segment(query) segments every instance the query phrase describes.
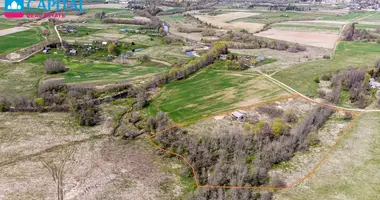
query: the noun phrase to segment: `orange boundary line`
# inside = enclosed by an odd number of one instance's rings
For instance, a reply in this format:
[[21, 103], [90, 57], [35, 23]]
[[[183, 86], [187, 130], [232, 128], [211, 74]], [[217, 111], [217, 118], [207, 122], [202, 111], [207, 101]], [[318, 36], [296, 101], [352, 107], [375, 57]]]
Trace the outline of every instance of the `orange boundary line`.
[[[150, 136], [147, 140], [151, 144], [157, 149], [162, 151], [176, 156], [180, 158], [191, 168], [193, 175], [194, 180], [198, 188], [205, 188], [216, 189], [220, 188], [227, 189], [249, 189], [272, 190], [287, 190], [295, 187], [302, 182], [308, 178], [315, 174], [316, 170], [324, 163], [328, 156], [332, 151], [339, 143], [344, 136], [348, 133], [348, 131], [352, 126], [358, 119], [359, 114], [353, 111], [349, 111], [320, 103], [312, 101], [297, 94], [293, 94], [293, 95], [281, 97], [269, 100], [264, 101], [254, 104], [236, 109], [231, 109], [227, 111], [203, 118], [187, 122], [175, 124], [175, 125], [158, 132]], [[221, 115], [228, 114], [235, 110], [245, 110], [264, 105], [277, 101], [282, 100], [294, 98], [295, 99], [297, 98], [300, 97], [305, 100], [314, 104], [317, 104], [321, 106], [333, 110], [346, 112], [351, 113], [355, 116], [348, 125], [343, 129], [341, 134], [336, 141], [326, 152], [322, 158], [313, 168], [308, 174], [304, 176], [299, 179], [294, 183], [289, 186], [285, 187], [261, 186], [225, 186], [203, 185], [199, 185], [199, 183], [194, 167], [188, 162], [184, 156], [168, 150], [161, 147], [153, 142], [152, 138], [166, 131], [176, 128], [181, 127], [197, 122], [213, 118], [213, 117]]]

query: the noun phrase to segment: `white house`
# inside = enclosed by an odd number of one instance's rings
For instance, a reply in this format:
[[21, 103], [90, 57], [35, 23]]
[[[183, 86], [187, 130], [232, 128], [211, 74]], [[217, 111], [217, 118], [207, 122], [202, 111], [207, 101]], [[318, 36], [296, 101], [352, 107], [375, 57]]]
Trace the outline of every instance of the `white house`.
[[102, 45], [107, 45], [107, 42], [102, 42]]

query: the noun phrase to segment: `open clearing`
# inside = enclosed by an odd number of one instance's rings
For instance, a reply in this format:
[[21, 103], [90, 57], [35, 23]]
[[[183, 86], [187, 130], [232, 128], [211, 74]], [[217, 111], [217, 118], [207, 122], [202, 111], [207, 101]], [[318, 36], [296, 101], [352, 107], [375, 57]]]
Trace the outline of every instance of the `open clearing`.
[[123, 80], [144, 78], [144, 77], [159, 73], [164, 72], [168, 70], [167, 66], [160, 63], [152, 62], [137, 63], [134, 65], [122, 65], [103, 63], [86, 64], [81, 62], [72, 62], [67, 66], [71, 69], [69, 71], [62, 74], [64, 81], [68, 83], [89, 82], [115, 82]]
[[330, 48], [334, 48], [334, 46], [339, 37], [338, 34], [327, 34], [323, 33], [307, 32], [289, 31], [277, 29], [272, 29], [265, 31], [255, 34], [255, 35], [263, 37], [291, 42], [307, 45], [319, 47]]
[[233, 19], [233, 22], [238, 22], [238, 21], [242, 22], [257, 23], [266, 24], [275, 22], [279, 22], [295, 20], [299, 20], [306, 19], [304, 20], [311, 19], [317, 19], [325, 17], [327, 14], [320, 13], [314, 12], [305, 12], [285, 11], [281, 11], [277, 12], [263, 12], [259, 15], [241, 18], [239, 19]]
[[380, 59], [380, 45], [375, 43], [353, 42], [340, 42], [336, 49], [336, 52], [333, 58], [329, 60], [321, 60], [313, 61], [295, 65], [277, 73], [273, 77], [277, 79], [298, 91], [304, 94], [315, 96], [317, 95], [318, 84], [314, 82], [315, 78], [319, 78], [325, 74], [331, 74], [336, 73], [337, 70], [348, 69], [349, 67], [360, 68], [375, 64], [376, 60]]
[[185, 80], [173, 82], [164, 87], [162, 92], [151, 102], [148, 108], [149, 112], [153, 114], [159, 111], [167, 112], [175, 122], [184, 122], [198, 119], [231, 109], [250, 105], [261, 101], [275, 98], [281, 96], [286, 96], [290, 94], [268, 81], [263, 77], [254, 73], [248, 73], [234, 72], [223, 70], [203, 69], [195, 75]]
[[[183, 178], [174, 173], [183, 169], [174, 159], [170, 161], [154, 153], [154, 149], [143, 141], [132, 141], [127, 143], [106, 137], [111, 131], [110, 123], [105, 122], [101, 125], [90, 128], [79, 127], [68, 113], [49, 113], [41, 114], [37, 113], [27, 114], [4, 113], [0, 115], [1, 146], [0, 171], [0, 199], [57, 199], [57, 179], [54, 179], [48, 168], [43, 165], [61, 167], [64, 162], [63, 175], [56, 177], [63, 181], [63, 199], [177, 199], [183, 195], [184, 190], [188, 191], [188, 188], [182, 186]], [[96, 136], [104, 133], [105, 136]]]
[[43, 67], [44, 66], [30, 63], [17, 63], [13, 64], [7, 63], [0, 63], [0, 97], [5, 97], [24, 96], [28, 97], [35, 96], [37, 93], [38, 84], [39, 80], [43, 75]]
[[257, 15], [261, 14], [259, 13], [235, 12], [234, 12], [230, 12], [232, 13], [228, 13], [214, 16], [208, 15], [196, 15], [194, 16], [200, 19], [201, 21], [209, 23], [215, 26], [221, 27], [225, 29], [232, 30], [238, 30], [245, 29], [249, 32], [253, 33], [261, 29], [264, 25], [265, 24], [256, 23], [236, 22], [230, 22], [232, 21], [240, 18], [244, 18]]
[[287, 191], [281, 191], [277, 194], [275, 199], [287, 200], [310, 199], [314, 200], [323, 199], [341, 199], [354, 200], [358, 199], [369, 200], [380, 198], [380, 191], [378, 185], [380, 185], [379, 173], [380, 161], [379, 157], [380, 149], [380, 138], [378, 131], [380, 128], [380, 115], [377, 113], [364, 113], [359, 116], [359, 119], [346, 136], [337, 147], [329, 156], [325, 163], [317, 170], [315, 175], [310, 178], [296, 187]]
[[7, 53], [36, 44], [42, 41], [43, 41], [43, 39], [37, 29], [30, 29], [25, 31], [9, 34], [4, 36], [0, 36], [0, 53]]
[[308, 47], [306, 51], [296, 53], [292, 53], [287, 51], [282, 51], [270, 49], [229, 49], [230, 52], [244, 55], [255, 56], [263, 56], [267, 58], [271, 58], [274, 57], [279, 61], [256, 67], [254, 67], [259, 69], [264, 72], [268, 73], [278, 71], [294, 65], [295, 64], [303, 63], [312, 60], [318, 59], [322, 59], [324, 55], [331, 55], [331, 50], [325, 48], [317, 47]]

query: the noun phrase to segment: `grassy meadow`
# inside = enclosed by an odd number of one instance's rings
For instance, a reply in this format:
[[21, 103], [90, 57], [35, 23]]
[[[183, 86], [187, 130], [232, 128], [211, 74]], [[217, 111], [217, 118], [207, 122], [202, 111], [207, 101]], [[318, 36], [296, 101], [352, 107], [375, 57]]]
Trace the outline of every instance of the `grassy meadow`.
[[33, 45], [43, 41], [43, 37], [42, 37], [37, 29], [30, 29], [24, 31], [11, 34], [3, 36], [0, 36], [0, 54], [3, 53], [9, 53], [13, 51]]
[[274, 22], [287, 21], [305, 19], [315, 19], [319, 18], [324, 17], [327, 15], [319, 13], [299, 12], [285, 11], [282, 11], [278, 12], [263, 12], [259, 15], [251, 17], [246, 18], [242, 18], [234, 20], [233, 21], [233, 22], [240, 21], [244, 22], [261, 23], [265, 24]]
[[373, 43], [355, 42], [340, 42], [337, 47], [335, 55], [332, 59], [326, 60], [318, 60], [304, 63], [292, 66], [276, 73], [273, 77], [279, 80], [300, 92], [307, 95], [316, 96], [317, 92], [318, 84], [314, 82], [315, 78], [319, 78], [325, 74], [333, 74], [341, 70], [348, 69], [349, 67], [360, 68], [368, 66], [373, 66], [376, 60], [380, 59], [380, 44]]
[[380, 160], [380, 135], [377, 133], [380, 128], [380, 117], [379, 113], [364, 113], [359, 116], [358, 120], [336, 148], [331, 152], [326, 161], [316, 172], [316, 175], [294, 188], [285, 191], [281, 191], [276, 195], [276, 199], [290, 199], [299, 200], [308, 199], [312, 200], [329, 199], [359, 199], [366, 200], [379, 199], [380, 192], [379, 188], [380, 182], [379, 176]]
[[64, 73], [56, 75], [48, 76], [46, 78], [54, 77], [57, 78], [64, 78], [64, 82], [71, 83], [97, 82], [102, 83], [109, 82], [113, 82], [130, 79], [136, 79], [163, 72], [170, 70], [168, 67], [160, 63], [150, 62], [144, 62], [142, 63], [138, 61], [131, 62], [131, 64], [122, 65], [114, 63], [93, 62], [86, 60], [75, 60], [71, 57], [64, 55], [61, 51], [57, 54], [53, 54], [54, 50], [53, 49], [52, 53], [47, 55], [42, 53], [38, 53], [27, 60], [27, 62], [39, 65], [43, 65], [46, 59], [55, 59], [62, 60], [64, 63], [70, 70]]
[[268, 81], [262, 76], [258, 74], [233, 71], [221, 70], [219, 66], [211, 65], [207, 69], [203, 69], [196, 74], [187, 79], [170, 83], [164, 87], [162, 91], [150, 104], [147, 110], [150, 114], [154, 114], [160, 111], [166, 112], [176, 122], [183, 122], [195, 120], [219, 113], [224, 111], [249, 105], [265, 100], [288, 94], [287, 92]]
[[0, 97], [7, 97], [22, 96], [31, 97], [36, 95], [40, 78], [43, 76], [43, 66], [41, 65], [30, 63], [17, 63], [13, 64], [5, 63], [0, 63]]

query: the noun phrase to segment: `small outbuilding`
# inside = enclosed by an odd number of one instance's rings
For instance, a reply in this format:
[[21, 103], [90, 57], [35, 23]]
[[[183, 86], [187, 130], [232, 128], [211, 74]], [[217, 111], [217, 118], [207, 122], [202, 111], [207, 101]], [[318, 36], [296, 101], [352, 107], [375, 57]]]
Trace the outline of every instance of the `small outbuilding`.
[[105, 42], [102, 42], [102, 45], [107, 45], [109, 43]]
[[240, 121], [244, 120], [245, 118], [245, 113], [244, 113], [240, 111], [234, 111], [233, 113], [232, 111], [232, 116], [236, 119]]
[[49, 54], [50, 53], [48, 49], [44, 49], [43, 52], [45, 54]]
[[261, 62], [265, 60], [265, 57], [263, 56], [258, 56], [256, 59], [257, 62]]
[[77, 51], [74, 49], [72, 49], [69, 51], [69, 55], [76, 55]]
[[222, 60], [226, 60], [227, 58], [227, 54], [222, 54], [218, 57]]

